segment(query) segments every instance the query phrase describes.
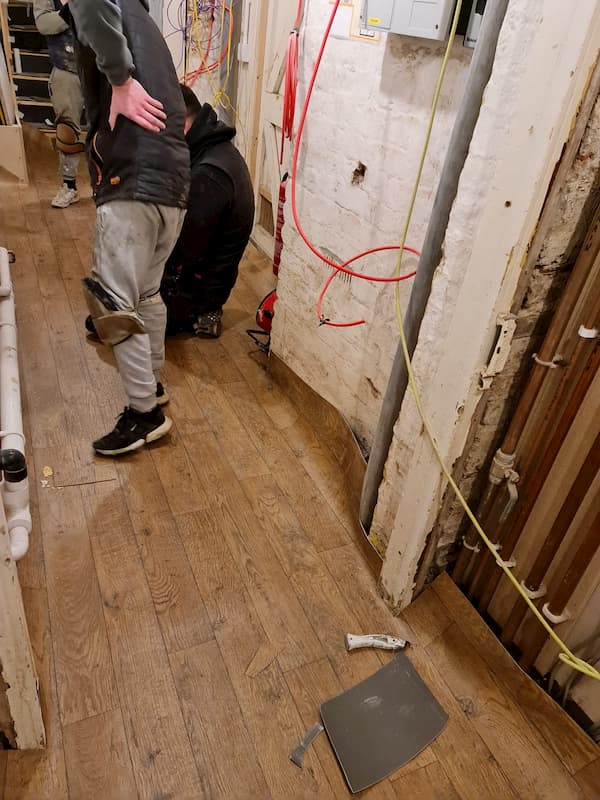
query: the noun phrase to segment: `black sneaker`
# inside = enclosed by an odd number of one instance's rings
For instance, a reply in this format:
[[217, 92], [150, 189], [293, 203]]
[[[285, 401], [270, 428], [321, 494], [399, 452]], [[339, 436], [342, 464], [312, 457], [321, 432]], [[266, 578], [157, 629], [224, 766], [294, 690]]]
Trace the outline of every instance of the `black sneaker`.
[[163, 406], [169, 403], [170, 399], [168, 394], [161, 382], [157, 382], [156, 397], [156, 401], [158, 406]]
[[115, 428], [105, 436], [97, 440], [92, 444], [97, 453], [104, 455], [115, 456], [139, 449], [145, 444], [155, 441], [167, 433], [172, 425], [172, 421], [164, 415], [158, 404], [151, 412], [139, 412], [126, 406], [119, 417]]
[[222, 308], [204, 313], [196, 317], [192, 325], [195, 336], [206, 336], [212, 338], [219, 338], [222, 331], [222, 323], [221, 323], [223, 312]]

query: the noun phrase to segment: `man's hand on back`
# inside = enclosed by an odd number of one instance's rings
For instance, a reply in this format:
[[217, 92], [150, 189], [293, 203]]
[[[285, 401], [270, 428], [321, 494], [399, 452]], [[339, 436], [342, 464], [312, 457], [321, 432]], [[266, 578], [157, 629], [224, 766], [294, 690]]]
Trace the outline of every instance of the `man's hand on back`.
[[161, 102], [151, 97], [137, 80], [130, 78], [123, 85], [112, 87], [112, 99], [109, 120], [110, 128], [114, 129], [117, 118], [120, 114], [146, 129], [155, 132], [159, 132], [165, 128], [166, 115], [163, 110], [163, 106]]

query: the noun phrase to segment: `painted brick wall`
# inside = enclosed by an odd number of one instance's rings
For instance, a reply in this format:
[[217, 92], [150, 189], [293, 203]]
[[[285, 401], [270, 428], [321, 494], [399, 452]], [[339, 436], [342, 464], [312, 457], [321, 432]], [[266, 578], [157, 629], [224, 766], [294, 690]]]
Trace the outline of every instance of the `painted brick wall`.
[[[297, 183], [299, 213], [305, 229], [316, 245], [343, 260], [366, 248], [399, 241], [445, 45], [391, 34], [377, 44], [330, 38], [311, 103]], [[322, 310], [333, 320], [367, 319], [367, 325], [343, 330], [318, 326], [315, 299], [330, 270], [313, 257], [295, 232], [288, 203], [285, 242], [278, 290], [279, 296], [272, 341], [273, 349], [306, 381], [342, 411], [366, 446], [370, 445], [397, 342], [394, 318], [394, 291], [391, 285], [336, 278]], [[464, 85], [471, 54], [457, 37], [452, 54], [408, 243], [420, 247], [455, 113]], [[299, 99], [301, 103], [331, 7], [325, 0], [310, 0], [301, 46]], [[358, 268], [384, 276], [393, 273], [395, 256], [371, 257]], [[363, 182], [351, 181], [359, 161], [367, 167]], [[408, 301], [409, 284], [403, 285], [402, 300]], [[406, 257], [406, 266], [414, 265], [414, 258]]]

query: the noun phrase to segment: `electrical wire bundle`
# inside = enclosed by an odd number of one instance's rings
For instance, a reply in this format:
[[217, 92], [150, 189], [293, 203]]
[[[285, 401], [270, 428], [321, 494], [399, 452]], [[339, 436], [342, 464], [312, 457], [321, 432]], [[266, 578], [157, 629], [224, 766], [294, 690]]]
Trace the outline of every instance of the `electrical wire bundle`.
[[[167, 21], [172, 30], [166, 36], [167, 40], [175, 35], [181, 37], [181, 53], [175, 68], [182, 73], [180, 79], [189, 86], [193, 86], [197, 79], [204, 75], [208, 77], [214, 95], [212, 104], [231, 108], [231, 103], [226, 95], [232, 68], [233, 9], [240, 0], [173, 0], [169, 0], [166, 10]], [[190, 60], [195, 57], [200, 61], [198, 66], [190, 71]], [[216, 79], [211, 78], [213, 74], [219, 75]]]
[[188, 63], [189, 55], [186, 55], [184, 82], [191, 87], [199, 76], [219, 70], [222, 64], [227, 63], [226, 77], [221, 92], [226, 89], [231, 71], [231, 50], [233, 31], [233, 3], [228, 3], [223, 0], [194, 0], [191, 10], [189, 28], [189, 46], [185, 53], [189, 54], [190, 49], [200, 58], [201, 64], [194, 70], [188, 73]]

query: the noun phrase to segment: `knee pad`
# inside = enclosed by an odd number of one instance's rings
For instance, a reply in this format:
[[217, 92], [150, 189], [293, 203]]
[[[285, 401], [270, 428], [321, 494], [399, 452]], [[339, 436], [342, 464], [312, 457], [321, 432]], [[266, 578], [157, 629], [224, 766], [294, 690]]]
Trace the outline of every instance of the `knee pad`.
[[114, 346], [124, 341], [134, 334], [140, 334], [146, 332], [143, 323], [139, 316], [133, 311], [124, 311], [119, 309], [112, 298], [96, 280], [86, 278], [82, 280], [84, 296], [94, 324], [95, 331], [102, 342], [109, 346]]
[[61, 152], [70, 155], [81, 153], [84, 149], [84, 145], [79, 139], [79, 128], [74, 122], [66, 118], [59, 118], [56, 122], [56, 147]]

